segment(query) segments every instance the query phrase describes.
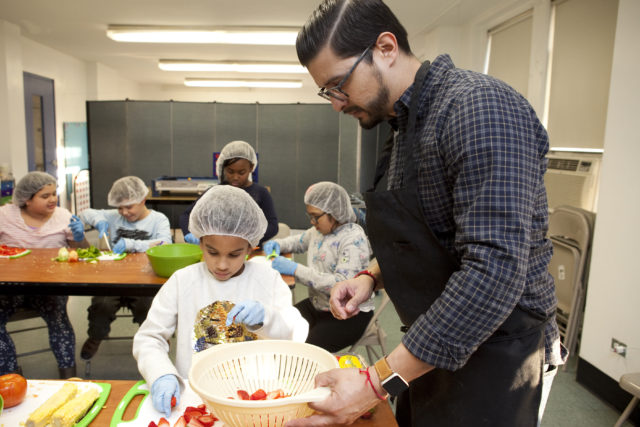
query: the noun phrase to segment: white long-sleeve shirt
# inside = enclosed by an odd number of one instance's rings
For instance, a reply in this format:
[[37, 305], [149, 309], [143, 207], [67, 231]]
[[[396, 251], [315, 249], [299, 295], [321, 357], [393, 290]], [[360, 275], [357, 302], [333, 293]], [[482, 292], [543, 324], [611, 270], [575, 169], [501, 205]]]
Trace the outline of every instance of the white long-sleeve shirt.
[[163, 213], [150, 209], [148, 215], [144, 218], [134, 222], [129, 222], [126, 218], [119, 214], [117, 209], [106, 209], [102, 210], [94, 209], [86, 209], [79, 214], [80, 219], [85, 223], [94, 227], [101, 221], [107, 221], [109, 225], [108, 231], [112, 246], [119, 240], [123, 238], [125, 242], [126, 252], [144, 252], [153, 245], [160, 244], [161, 240], [164, 244], [172, 243], [171, 233], [169, 220]]
[[[291, 291], [277, 271], [262, 263], [246, 261], [243, 273], [226, 281], [219, 281], [209, 272], [205, 263], [201, 262], [176, 271], [162, 287], [154, 299], [145, 321], [140, 327], [134, 338], [133, 345], [133, 354], [141, 374], [150, 386], [158, 377], [171, 373], [179, 378], [187, 378], [192, 356], [196, 347], [194, 329], [198, 313], [201, 309], [216, 301], [229, 301], [237, 303], [247, 300], [259, 301], [265, 309], [265, 317], [262, 326], [256, 329], [250, 328], [261, 339], [287, 339], [302, 342], [306, 340], [309, 327], [307, 322], [292, 304]], [[169, 339], [176, 332], [176, 358], [175, 367], [169, 357]]]

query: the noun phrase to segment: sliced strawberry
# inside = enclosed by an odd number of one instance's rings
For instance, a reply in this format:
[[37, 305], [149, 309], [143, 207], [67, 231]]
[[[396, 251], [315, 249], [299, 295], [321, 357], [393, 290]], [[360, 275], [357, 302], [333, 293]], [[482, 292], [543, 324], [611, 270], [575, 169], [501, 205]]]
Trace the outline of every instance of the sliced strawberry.
[[174, 396], [172, 396], [170, 404], [171, 403], [172, 408], [176, 406], [177, 402], [176, 397]]
[[281, 398], [285, 396], [284, 392], [282, 389], [278, 389], [267, 393], [266, 400], [275, 399]]
[[244, 390], [238, 390], [237, 393], [241, 400], [251, 400], [251, 398], [249, 394]]
[[185, 419], [182, 415], [176, 422], [173, 427], [186, 427], [187, 423], [185, 420]]
[[157, 427], [170, 427], [170, 424], [166, 418], [163, 417], [162, 416], [158, 422]]
[[206, 412], [206, 408], [201, 408], [198, 406], [199, 407], [188, 406], [187, 408], [186, 406], [185, 412], [198, 412], [201, 414], [207, 413]]
[[156, 423], [153, 421], [151, 421], [148, 425], [148, 427], [158, 427]]
[[204, 425], [203, 424], [199, 422], [199, 420], [195, 418], [191, 418], [191, 419], [187, 424], [188, 427], [204, 427]]
[[215, 418], [210, 415], [204, 415], [197, 419], [204, 427], [212, 427], [214, 424], [216, 420], [216, 418]]
[[208, 412], [207, 411], [206, 403], [205, 405], [204, 403], [199, 405], [196, 407], [204, 413]]
[[251, 400], [265, 400], [267, 396], [266, 392], [262, 389], [258, 389], [257, 391], [253, 393], [250, 397]]
[[184, 416], [186, 422], [189, 423], [192, 418], [198, 419], [203, 415], [204, 415], [201, 411], [197, 410], [187, 410], [189, 411], [185, 411], [183, 416]]

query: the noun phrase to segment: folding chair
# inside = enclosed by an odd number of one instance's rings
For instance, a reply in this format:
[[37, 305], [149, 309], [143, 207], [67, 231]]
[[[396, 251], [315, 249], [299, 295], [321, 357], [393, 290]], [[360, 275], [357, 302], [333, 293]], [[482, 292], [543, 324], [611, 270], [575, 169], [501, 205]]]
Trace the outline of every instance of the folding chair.
[[553, 276], [556, 284], [556, 293], [558, 300], [557, 320], [564, 338], [564, 343], [570, 353], [575, 352], [582, 323], [588, 278], [592, 237], [595, 218], [595, 213], [571, 206], [562, 205], [555, 208], [549, 219], [549, 235], [554, 247], [554, 253], [549, 266], [550, 272]]
[[[382, 298], [380, 305], [375, 309], [374, 314], [367, 326], [362, 336], [349, 348], [348, 353], [353, 353], [356, 348], [361, 346], [365, 346], [370, 365], [373, 365], [378, 359], [387, 354], [385, 345], [387, 334], [379, 323], [379, 318], [382, 313], [390, 301], [389, 297], [384, 290], [381, 290]], [[374, 346], [380, 346], [381, 354], [378, 354]]]

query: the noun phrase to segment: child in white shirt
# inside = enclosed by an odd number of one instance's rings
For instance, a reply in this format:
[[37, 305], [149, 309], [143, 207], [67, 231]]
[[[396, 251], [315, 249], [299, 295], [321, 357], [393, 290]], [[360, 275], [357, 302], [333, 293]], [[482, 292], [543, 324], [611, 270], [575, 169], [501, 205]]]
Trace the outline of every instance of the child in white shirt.
[[[193, 332], [198, 322], [198, 312], [215, 301], [230, 301], [236, 305], [229, 313], [226, 323], [244, 323], [248, 330], [257, 334], [259, 338], [288, 339], [303, 342], [308, 334], [308, 324], [293, 305], [290, 290], [278, 272], [263, 263], [244, 260], [264, 234], [268, 223], [261, 209], [247, 192], [232, 186], [215, 186], [206, 192], [196, 204], [190, 216], [189, 231], [199, 239], [204, 261], [176, 271], [162, 287], [156, 296], [146, 319], [134, 337], [133, 354], [137, 361], [140, 373], [151, 387], [152, 402], [157, 410], [169, 416], [171, 409], [170, 403], [172, 396], [179, 400], [181, 380], [188, 376], [192, 355], [201, 348]], [[174, 366], [169, 356], [169, 339], [176, 332], [176, 362]]]

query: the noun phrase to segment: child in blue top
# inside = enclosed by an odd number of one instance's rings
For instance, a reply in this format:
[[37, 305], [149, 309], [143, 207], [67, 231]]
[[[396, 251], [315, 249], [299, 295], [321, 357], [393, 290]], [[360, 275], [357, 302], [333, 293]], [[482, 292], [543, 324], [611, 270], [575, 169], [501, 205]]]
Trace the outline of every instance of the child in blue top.
[[[146, 207], [145, 203], [148, 192], [146, 184], [137, 176], [126, 176], [115, 181], [108, 194], [108, 204], [118, 209], [104, 210], [86, 209], [79, 214], [81, 220], [97, 229], [100, 238], [107, 233], [114, 253], [133, 252], [144, 252], [150, 247], [165, 243], [172, 243], [169, 220], [164, 214]], [[125, 306], [131, 310], [134, 322], [141, 324], [145, 319], [153, 298], [152, 297], [98, 296], [92, 298], [92, 302], [88, 310], [88, 337], [81, 350], [81, 357], [86, 360], [90, 359], [95, 355], [102, 340], [107, 337], [110, 331], [110, 325], [115, 318], [119, 308]]]

